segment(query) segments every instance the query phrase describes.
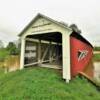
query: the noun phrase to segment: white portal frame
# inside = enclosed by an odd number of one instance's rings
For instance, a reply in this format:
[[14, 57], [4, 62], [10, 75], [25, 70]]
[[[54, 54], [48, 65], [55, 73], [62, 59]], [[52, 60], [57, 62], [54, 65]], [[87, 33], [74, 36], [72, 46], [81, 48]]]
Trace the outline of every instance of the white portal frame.
[[[25, 44], [26, 40], [33, 41], [33, 39], [27, 39], [26, 37], [29, 35], [34, 35], [43, 34], [43, 35], [53, 32], [58, 32], [62, 34], [62, 58], [63, 62], [62, 60], [63, 64], [62, 67], [63, 79], [65, 79], [67, 83], [68, 83], [71, 78], [71, 74], [70, 72], [71, 68], [70, 61], [70, 35], [72, 32], [72, 30], [62, 25], [59, 24], [61, 23], [57, 23], [57, 22], [42, 15], [37, 15], [35, 19], [33, 21], [34, 23], [37, 19], [38, 20], [39, 17], [42, 17], [47, 20], [51, 23], [50, 25], [44, 24], [46, 25], [48, 26], [45, 26], [36, 28], [38, 29], [32, 32], [30, 29], [28, 29], [20, 36], [21, 38], [21, 50], [20, 65], [20, 69], [23, 69], [24, 68], [24, 64], [25, 48]], [[43, 42], [50, 43], [46, 41], [45, 41], [41, 41]], [[38, 40], [34, 40], [38, 42], [40, 41]], [[38, 63], [42, 63], [40, 62], [35, 62]], [[30, 27], [32, 27], [31, 24]], [[40, 25], [42, 26], [42, 24]], [[30, 31], [27, 31], [28, 30]]]
[[[71, 78], [70, 67], [70, 36], [69, 38], [68, 34], [64, 33], [66, 34], [62, 34], [62, 50], [63, 62], [63, 66], [62, 64], [63, 68], [62, 66], [63, 74], [63, 78], [66, 79], [66, 83], [67, 81], [68, 83]], [[37, 62], [30, 64], [24, 65], [24, 61], [25, 51], [25, 41], [27, 40], [32, 41], [39, 42], [39, 40], [32, 39], [26, 38], [22, 38], [21, 41], [21, 56], [20, 63], [21, 61], [20, 65], [20, 69], [23, 69], [25, 67], [23, 66], [28, 66], [40, 63], [41, 62]], [[41, 42], [46, 43], [50, 43], [46, 41], [41, 41]], [[57, 44], [55, 42], [52, 43]], [[43, 62], [42, 60], [41, 64]]]

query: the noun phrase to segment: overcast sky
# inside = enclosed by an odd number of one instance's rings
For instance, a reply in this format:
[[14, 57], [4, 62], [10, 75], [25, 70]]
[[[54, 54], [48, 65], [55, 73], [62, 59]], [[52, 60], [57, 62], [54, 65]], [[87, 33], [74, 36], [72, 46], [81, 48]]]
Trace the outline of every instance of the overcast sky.
[[34, 17], [37, 13], [41, 13], [45, 15], [50, 17], [59, 21], [63, 21], [69, 24], [75, 23], [82, 31], [82, 35], [86, 38], [94, 45], [100, 45], [100, 0], [0, 0], [0, 40], [2, 40], [6, 43], [5, 44], [10, 41], [16, 40], [17, 38], [17, 36], [21, 31]]

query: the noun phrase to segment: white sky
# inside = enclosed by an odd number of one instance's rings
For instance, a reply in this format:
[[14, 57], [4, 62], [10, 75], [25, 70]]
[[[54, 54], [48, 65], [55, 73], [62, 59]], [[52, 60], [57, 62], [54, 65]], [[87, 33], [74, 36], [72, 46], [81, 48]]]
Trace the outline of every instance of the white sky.
[[77, 25], [82, 31], [82, 35], [88, 39], [93, 45], [99, 45], [100, 47], [100, 0], [0, 0], [0, 40], [2, 40], [6, 43], [5, 44], [9, 41], [13, 41], [13, 40], [17, 39], [17, 36], [21, 31], [34, 17], [37, 13], [41, 13], [49, 17], [50, 17], [59, 21], [63, 21], [69, 24], [73, 23], [77, 24]]

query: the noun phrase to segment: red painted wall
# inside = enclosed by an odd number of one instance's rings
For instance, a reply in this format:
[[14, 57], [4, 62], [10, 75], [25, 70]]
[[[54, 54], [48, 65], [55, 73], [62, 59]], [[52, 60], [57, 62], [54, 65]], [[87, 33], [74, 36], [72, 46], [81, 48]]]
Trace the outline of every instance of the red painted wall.
[[[70, 53], [71, 57], [71, 76], [73, 76], [77, 75], [79, 71], [83, 71], [88, 64], [93, 54], [93, 48], [89, 45], [79, 40], [74, 37], [71, 36], [70, 39], [71, 46], [70, 44], [71, 48], [70, 46], [71, 54]], [[78, 51], [81, 51], [81, 56], [82, 54], [82, 52], [86, 51], [87, 52], [83, 58], [81, 59], [79, 59], [78, 55]]]

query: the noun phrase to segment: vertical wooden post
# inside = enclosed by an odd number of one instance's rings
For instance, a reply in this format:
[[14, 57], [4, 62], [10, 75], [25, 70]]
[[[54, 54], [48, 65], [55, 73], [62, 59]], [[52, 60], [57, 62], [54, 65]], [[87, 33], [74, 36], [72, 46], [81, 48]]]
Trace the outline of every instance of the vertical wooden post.
[[41, 40], [39, 40], [38, 47], [38, 62], [40, 66], [41, 64]]
[[52, 42], [50, 42], [50, 46], [49, 57], [49, 63], [52, 63]]
[[66, 81], [68, 84], [70, 79], [71, 79], [70, 70], [70, 36], [66, 33], [64, 34], [62, 34], [62, 40], [63, 46], [62, 44], [63, 58], [63, 77]]
[[56, 52], [57, 58], [56, 56], [57, 63], [59, 60], [59, 46], [57, 42], [56, 48]]
[[23, 37], [21, 40], [21, 49], [20, 62], [20, 69], [23, 69], [24, 67], [24, 61], [25, 49], [25, 39]]

